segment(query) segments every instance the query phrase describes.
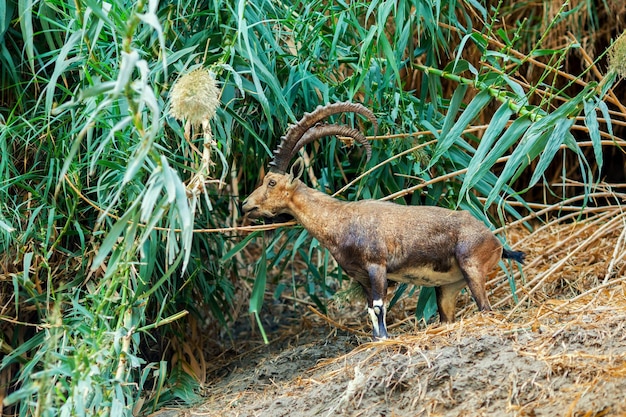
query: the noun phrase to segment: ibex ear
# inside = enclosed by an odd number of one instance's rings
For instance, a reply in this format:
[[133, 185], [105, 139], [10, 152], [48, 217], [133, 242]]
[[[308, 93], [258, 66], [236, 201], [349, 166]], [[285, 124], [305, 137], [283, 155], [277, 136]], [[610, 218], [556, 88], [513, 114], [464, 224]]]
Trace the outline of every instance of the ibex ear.
[[298, 158], [292, 165], [290, 171], [290, 181], [292, 181], [295, 179], [299, 179], [303, 173], [304, 169], [304, 161], [302, 158]]

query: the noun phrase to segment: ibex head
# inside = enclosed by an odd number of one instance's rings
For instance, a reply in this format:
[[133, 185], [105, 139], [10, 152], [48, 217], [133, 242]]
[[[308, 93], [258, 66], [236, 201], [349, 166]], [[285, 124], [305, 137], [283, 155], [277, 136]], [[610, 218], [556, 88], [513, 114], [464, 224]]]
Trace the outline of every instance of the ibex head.
[[262, 184], [245, 200], [242, 207], [245, 214], [253, 218], [272, 218], [280, 214], [289, 213], [288, 206], [294, 191], [300, 183], [299, 178], [303, 171], [304, 167], [300, 159], [294, 163], [289, 173], [287, 173], [288, 164], [303, 146], [325, 136], [336, 135], [351, 137], [365, 147], [368, 161], [371, 156], [371, 144], [359, 130], [345, 125], [319, 123], [331, 115], [344, 112], [353, 112], [365, 116], [377, 129], [377, 122], [375, 116], [369, 109], [358, 103], [341, 102], [317, 107], [313, 112], [307, 113], [294, 125], [289, 128], [274, 152], [274, 157], [270, 165], [270, 171], [265, 177]]

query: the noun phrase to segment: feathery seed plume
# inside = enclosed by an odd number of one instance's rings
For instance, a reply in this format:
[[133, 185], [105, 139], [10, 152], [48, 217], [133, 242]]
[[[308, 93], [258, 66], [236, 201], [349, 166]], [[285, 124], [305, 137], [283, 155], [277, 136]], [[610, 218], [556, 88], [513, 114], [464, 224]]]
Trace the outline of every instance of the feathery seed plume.
[[181, 121], [185, 120], [193, 126], [200, 126], [202, 122], [210, 120], [215, 114], [219, 103], [219, 90], [213, 77], [207, 69], [201, 68], [181, 76], [172, 88], [170, 94], [171, 99], [170, 114], [177, 119]]
[[609, 70], [615, 72], [618, 76], [622, 77], [626, 77], [626, 31], [620, 36], [618, 37], [611, 47], [609, 51]]

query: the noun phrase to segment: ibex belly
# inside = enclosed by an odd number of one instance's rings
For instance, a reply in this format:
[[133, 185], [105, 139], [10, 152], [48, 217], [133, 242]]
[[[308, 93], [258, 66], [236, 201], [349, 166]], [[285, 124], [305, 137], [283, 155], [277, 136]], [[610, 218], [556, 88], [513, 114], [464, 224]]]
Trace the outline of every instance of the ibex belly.
[[436, 287], [457, 282], [463, 279], [463, 275], [455, 259], [451, 261], [449, 269], [446, 271], [436, 270], [432, 265], [414, 266], [409, 266], [390, 271], [387, 271], [387, 278], [393, 281], [431, 287]]

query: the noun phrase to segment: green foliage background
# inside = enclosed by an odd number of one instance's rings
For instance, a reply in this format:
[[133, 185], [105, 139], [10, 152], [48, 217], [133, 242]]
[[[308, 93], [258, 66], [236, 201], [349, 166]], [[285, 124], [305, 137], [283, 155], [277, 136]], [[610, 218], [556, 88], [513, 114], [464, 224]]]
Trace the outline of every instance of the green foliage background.
[[[521, 4], [426, 0], [354, 2], [300, 1], [113, 1], [0, 0], [0, 328], [0, 372], [5, 411], [17, 415], [129, 415], [149, 412], [173, 398], [193, 402], [197, 385], [177, 352], [195, 326], [226, 326], [240, 280], [253, 281], [244, 271], [246, 262], [257, 262], [249, 311], [259, 314], [270, 267], [285, 268], [297, 254], [310, 261], [300, 283], [321, 308], [333, 290], [327, 283], [342, 273], [329, 270], [329, 256], [300, 228], [286, 228], [265, 241], [266, 249], [258, 259], [245, 259], [244, 248], [261, 234], [212, 230], [238, 225], [238, 198], [253, 190], [280, 135], [289, 124], [321, 103], [350, 100], [364, 103], [377, 114], [380, 125], [372, 159], [366, 166], [362, 153], [330, 137], [311, 156], [309, 181], [346, 199], [393, 198], [400, 204], [433, 204], [468, 209], [491, 226], [532, 213], [522, 192], [544, 181], [563, 146], [573, 158], [580, 195], [590, 194], [603, 164], [602, 140], [615, 143], [611, 120], [625, 115], [611, 94], [619, 73], [606, 70], [604, 53], [599, 50], [600, 76], [584, 68], [566, 68], [569, 57], [580, 52], [583, 38], [601, 27], [600, 21], [610, 15], [611, 2], [566, 4], [549, 20], [528, 4], [526, 19], [519, 19]], [[210, 68], [221, 86], [221, 105], [213, 122], [212, 170], [205, 197], [189, 194], [187, 184], [200, 165], [202, 138], [185, 141], [183, 125], [168, 115], [168, 90], [180, 75], [198, 67]], [[565, 46], [550, 46], [551, 32], [564, 23], [577, 29]], [[418, 313], [428, 315], [434, 305], [423, 292]], [[620, 34], [599, 33], [599, 45]], [[521, 75], [534, 72], [531, 82]]]

